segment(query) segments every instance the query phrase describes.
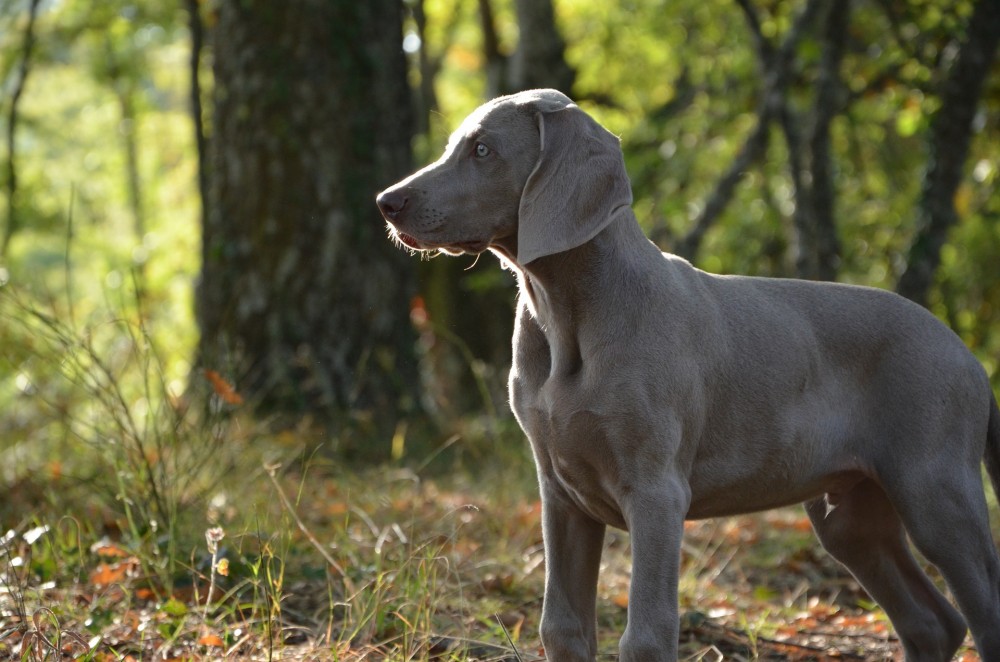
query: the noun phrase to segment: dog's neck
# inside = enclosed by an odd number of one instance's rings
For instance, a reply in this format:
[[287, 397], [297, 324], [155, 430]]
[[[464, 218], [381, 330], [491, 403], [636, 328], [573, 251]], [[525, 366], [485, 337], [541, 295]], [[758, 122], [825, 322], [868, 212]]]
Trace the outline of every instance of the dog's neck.
[[624, 321], [632, 312], [630, 304], [642, 304], [635, 295], [640, 262], [651, 253], [658, 255], [659, 251], [642, 232], [631, 209], [625, 208], [616, 212], [621, 215], [589, 241], [575, 248], [539, 258], [526, 265], [514, 265], [519, 281], [521, 296], [526, 298], [531, 311], [546, 335], [553, 353], [553, 368], [572, 371], [579, 367], [587, 341], [596, 339], [587, 335], [587, 330], [605, 327], [596, 317], [617, 316]]

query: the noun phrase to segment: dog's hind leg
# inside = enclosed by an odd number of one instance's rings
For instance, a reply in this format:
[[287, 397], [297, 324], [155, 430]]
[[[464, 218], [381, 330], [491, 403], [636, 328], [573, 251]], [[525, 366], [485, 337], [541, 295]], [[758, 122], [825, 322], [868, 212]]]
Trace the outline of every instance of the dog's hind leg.
[[1000, 559], [989, 526], [988, 512], [979, 464], [971, 465], [957, 457], [949, 459], [951, 463], [937, 462], [930, 473], [917, 471], [915, 466], [895, 478], [903, 481], [885, 487], [915, 546], [941, 572], [969, 626], [980, 656], [985, 662], [1000, 662]]
[[838, 495], [831, 510], [825, 498], [806, 504], [806, 510], [823, 545], [835, 558], [846, 566], [865, 589], [887, 613], [904, 648], [906, 662], [948, 662], [965, 637], [966, 626], [960, 615], [934, 586], [918, 565], [909, 550], [904, 529], [899, 517], [883, 491], [873, 480], [865, 479], [845, 493]]

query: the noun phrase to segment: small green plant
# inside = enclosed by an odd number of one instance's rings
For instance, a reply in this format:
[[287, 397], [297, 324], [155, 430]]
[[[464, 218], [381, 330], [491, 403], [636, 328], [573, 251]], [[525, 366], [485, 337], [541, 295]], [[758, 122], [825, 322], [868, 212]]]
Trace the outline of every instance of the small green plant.
[[[0, 307], [19, 326], [19, 350], [0, 353], [0, 360], [7, 359], [11, 370], [18, 374], [23, 397], [32, 399], [40, 413], [48, 412], [48, 421], [32, 450], [37, 464], [55, 456], [62, 470], [83, 478], [93, 494], [103, 498], [103, 505], [118, 517], [135, 553], [168, 593], [179, 570], [182, 519], [192, 503], [199, 503], [225, 472], [224, 454], [220, 452], [224, 427], [204, 420], [204, 412], [192, 406], [167, 382], [164, 366], [147, 329], [137, 299], [133, 308], [103, 312], [81, 327], [60, 317], [59, 311], [7, 286], [0, 290]], [[80, 455], [80, 447], [90, 452]]]

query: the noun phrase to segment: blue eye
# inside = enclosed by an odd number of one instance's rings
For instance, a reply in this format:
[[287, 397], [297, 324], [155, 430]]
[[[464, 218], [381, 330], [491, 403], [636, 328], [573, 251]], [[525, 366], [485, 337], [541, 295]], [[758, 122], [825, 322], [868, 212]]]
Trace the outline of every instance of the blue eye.
[[475, 155], [480, 158], [484, 157], [490, 154], [490, 150], [487, 146], [482, 143], [477, 142], [474, 149], [475, 151]]

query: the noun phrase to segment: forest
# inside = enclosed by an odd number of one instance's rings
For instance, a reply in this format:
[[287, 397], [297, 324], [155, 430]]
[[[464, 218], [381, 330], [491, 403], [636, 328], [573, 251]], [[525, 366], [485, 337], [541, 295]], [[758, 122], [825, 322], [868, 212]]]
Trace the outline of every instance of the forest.
[[[556, 87], [621, 139], [638, 219], [651, 241], [708, 272], [833, 281], [890, 289], [926, 307], [960, 336], [1000, 390], [1000, 4], [993, 0], [487, 0], [3, 0], [0, 4], [0, 597], [0, 659], [544, 660], [538, 629], [544, 574], [538, 491], [530, 448], [508, 407], [507, 385], [517, 284], [492, 256], [416, 258], [392, 243], [374, 199], [379, 191], [437, 157], [462, 118], [488, 98], [532, 88]], [[687, 523], [683, 550], [681, 652], [684, 660], [898, 660], [902, 651], [886, 616], [851, 576], [818, 546], [801, 506], [760, 514]], [[628, 609], [629, 535], [607, 532], [598, 595], [599, 659], [614, 659]], [[1000, 539], [1000, 510], [989, 492], [994, 539]], [[959, 659], [979, 660], [970, 637]]]

